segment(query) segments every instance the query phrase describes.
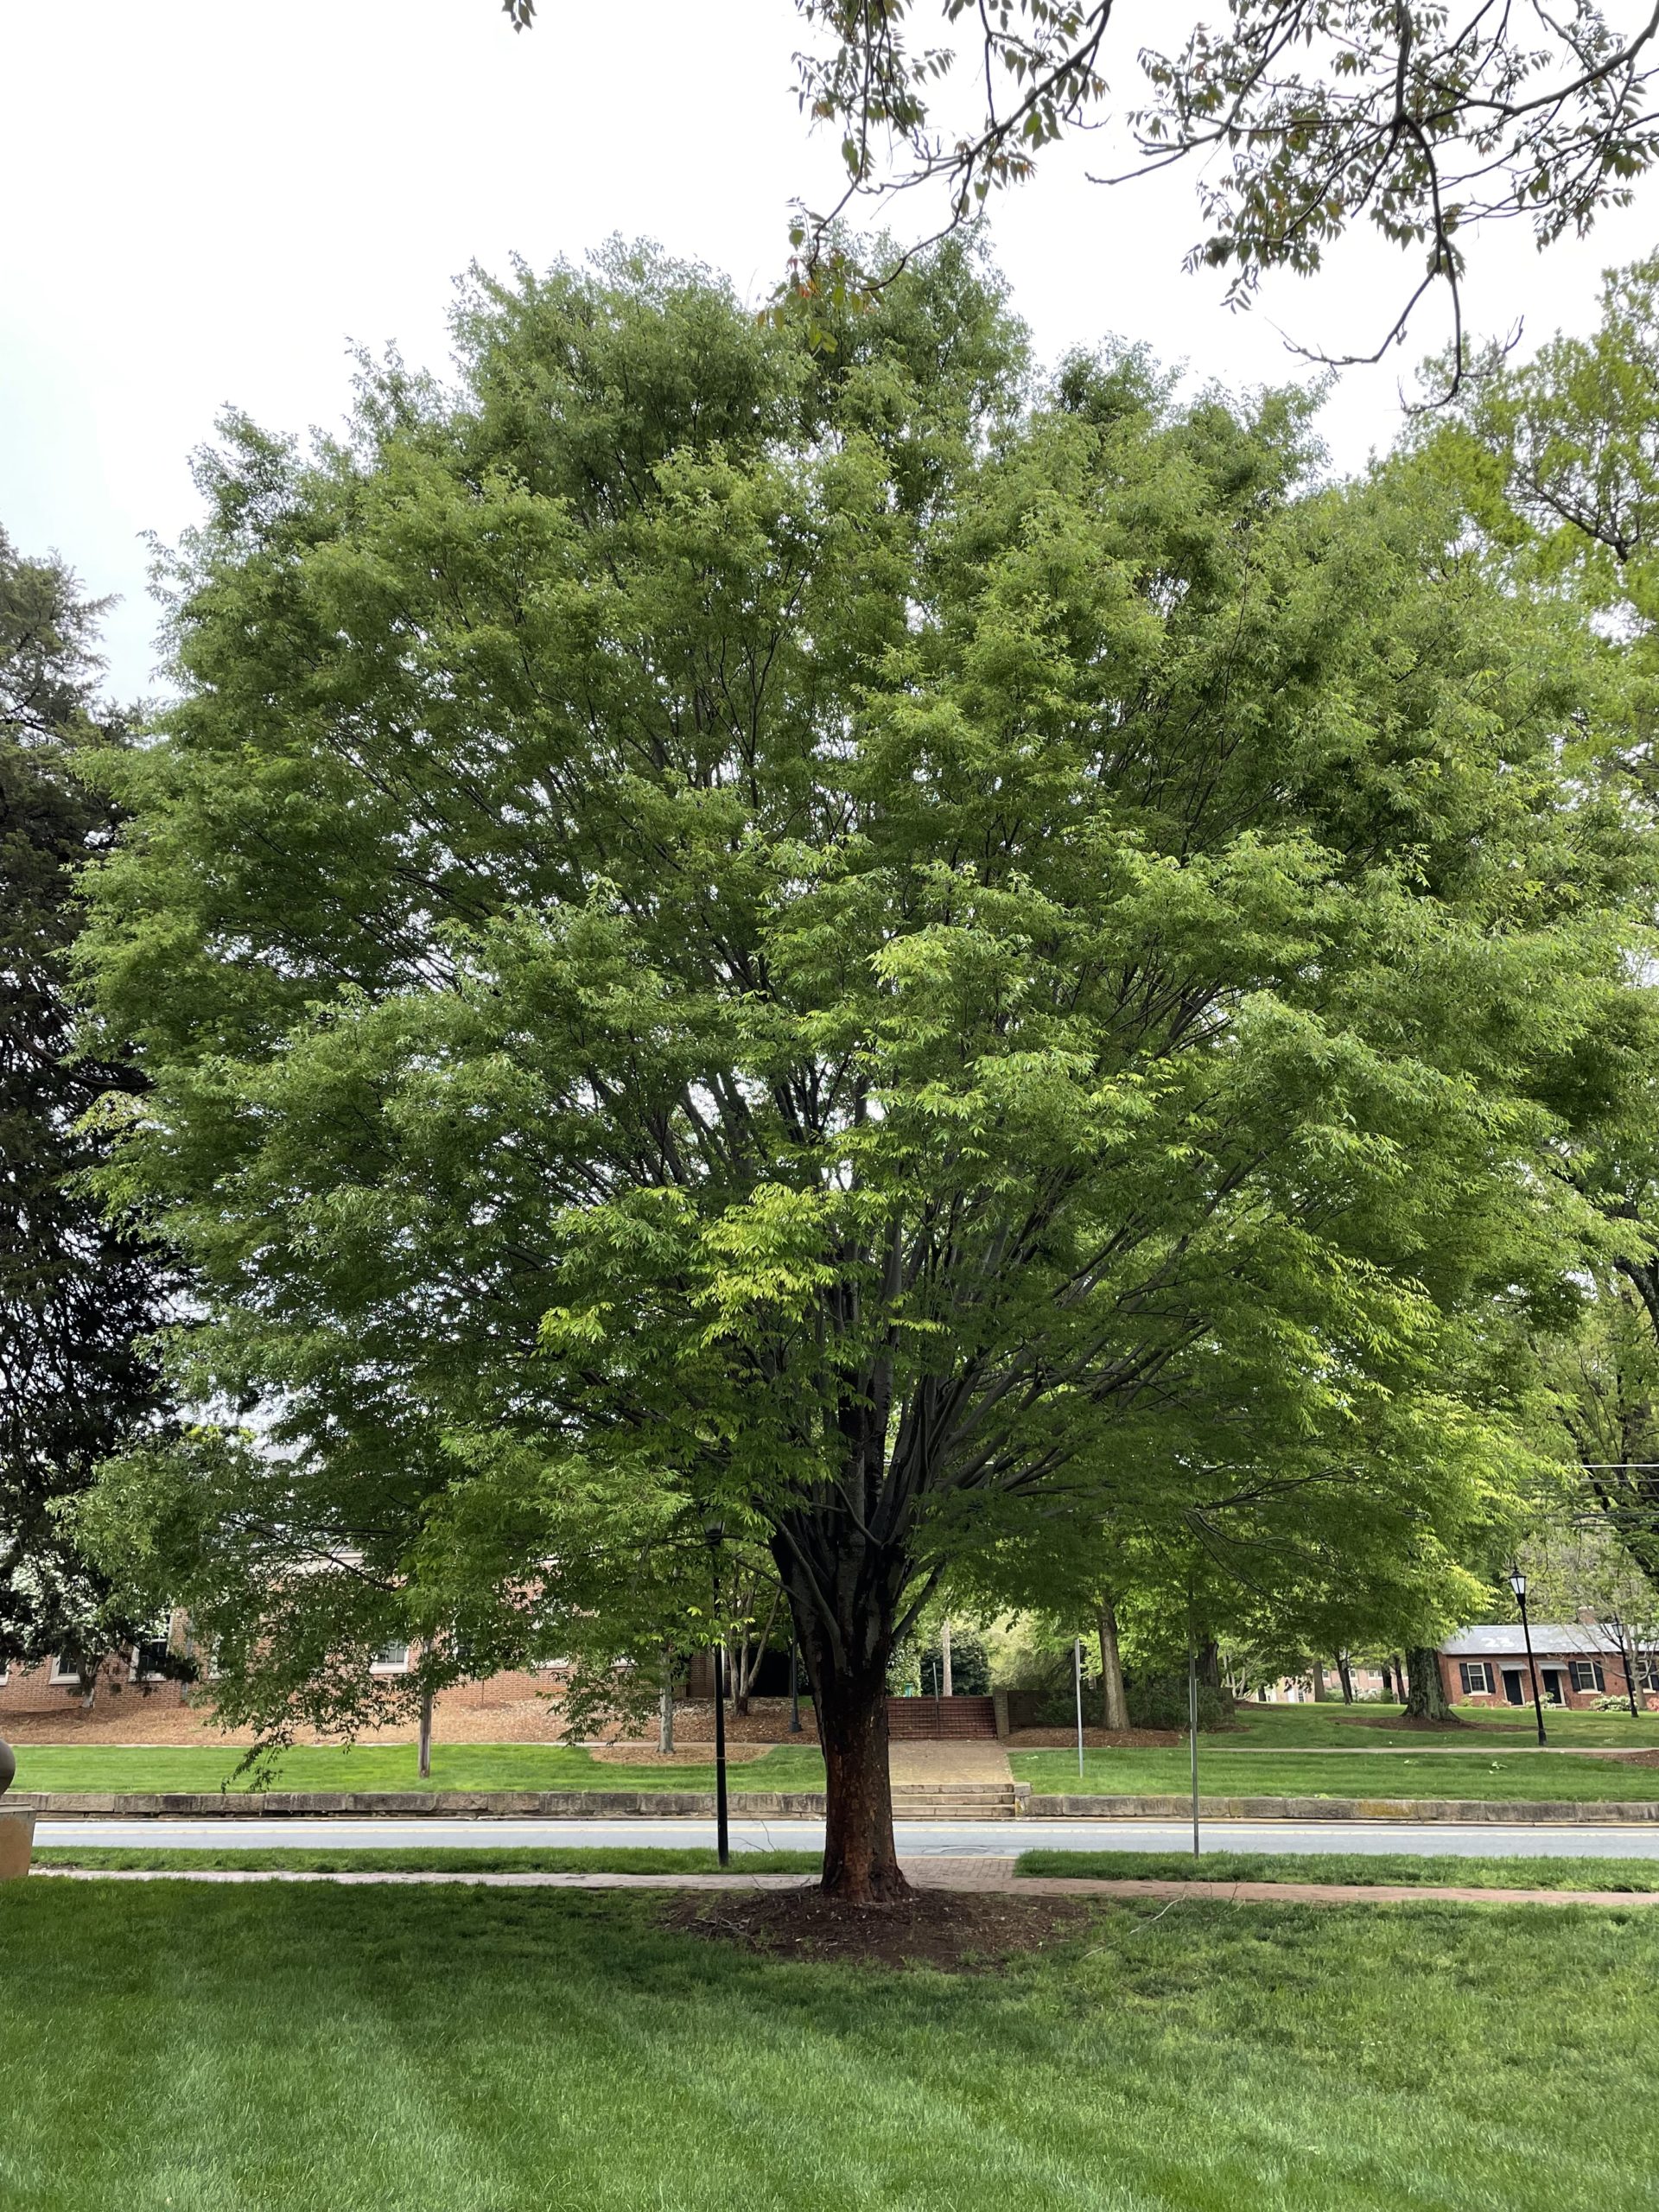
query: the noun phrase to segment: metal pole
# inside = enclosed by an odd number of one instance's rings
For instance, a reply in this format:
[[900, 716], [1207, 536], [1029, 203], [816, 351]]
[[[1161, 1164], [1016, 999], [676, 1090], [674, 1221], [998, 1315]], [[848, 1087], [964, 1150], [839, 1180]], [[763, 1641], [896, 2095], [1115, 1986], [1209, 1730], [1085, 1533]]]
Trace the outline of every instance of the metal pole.
[[1627, 1698], [1632, 1719], [1639, 1717], [1636, 1692], [1635, 1638], [1633, 1634], [1628, 1635], [1621, 1618], [1615, 1615], [1614, 1624], [1618, 1634], [1621, 1662], [1626, 1678]]
[[1199, 1793], [1199, 1776], [1198, 1736], [1198, 1709], [1196, 1645], [1189, 1643], [1189, 1718], [1190, 1725], [1192, 1850], [1195, 1859], [1200, 1856]]
[[714, 1647], [715, 1672], [717, 1864], [723, 1870], [729, 1865], [728, 1814], [724, 1712], [725, 1675], [723, 1640], [717, 1640]]
[[1079, 1782], [1084, 1778], [1084, 1757], [1081, 1661], [1081, 1638], [1074, 1640], [1074, 1673], [1077, 1723], [1077, 1761]]
[[1521, 1614], [1535, 1714], [1537, 1743], [1542, 1747], [1547, 1740], [1538, 1675], [1530, 1639], [1529, 1613], [1524, 1594], [1520, 1594], [1517, 1600]]

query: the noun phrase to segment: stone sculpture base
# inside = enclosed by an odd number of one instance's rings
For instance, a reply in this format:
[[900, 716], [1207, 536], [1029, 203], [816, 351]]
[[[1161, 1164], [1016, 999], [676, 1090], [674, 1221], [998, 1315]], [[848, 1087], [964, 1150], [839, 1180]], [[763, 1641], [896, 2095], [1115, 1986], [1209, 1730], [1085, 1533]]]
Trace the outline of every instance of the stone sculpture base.
[[35, 1818], [32, 1812], [10, 1811], [0, 1805], [0, 1881], [22, 1878], [28, 1875], [31, 1860]]

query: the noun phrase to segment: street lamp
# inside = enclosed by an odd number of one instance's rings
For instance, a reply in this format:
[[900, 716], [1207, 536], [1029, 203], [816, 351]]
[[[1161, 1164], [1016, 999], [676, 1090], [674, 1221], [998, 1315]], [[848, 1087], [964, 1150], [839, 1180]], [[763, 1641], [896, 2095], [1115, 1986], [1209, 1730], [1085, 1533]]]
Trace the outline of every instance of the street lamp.
[[1541, 1747], [1547, 1743], [1547, 1738], [1536, 1667], [1531, 1643], [1527, 1602], [1527, 1578], [1516, 1564], [1508, 1579], [1520, 1611], [1535, 1715], [1537, 1740]]
[[712, 1584], [714, 1595], [713, 1644], [715, 1736], [717, 1865], [724, 1871], [729, 1865], [728, 1812], [724, 1713], [724, 1645], [720, 1626], [720, 1548], [723, 1539], [723, 1522], [712, 1516], [705, 1520], [705, 1536], [710, 1548]]

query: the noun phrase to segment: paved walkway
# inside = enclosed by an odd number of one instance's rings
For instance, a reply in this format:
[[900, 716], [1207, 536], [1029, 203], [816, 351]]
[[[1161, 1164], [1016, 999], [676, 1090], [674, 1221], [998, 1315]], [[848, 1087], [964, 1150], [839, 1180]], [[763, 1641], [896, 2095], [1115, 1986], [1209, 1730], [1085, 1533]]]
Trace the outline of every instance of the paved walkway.
[[[1325, 1905], [1433, 1902], [1620, 1907], [1659, 1905], [1659, 1892], [1502, 1889], [1464, 1886], [1318, 1884], [1314, 1883], [1015, 1877], [1012, 1859], [934, 1859], [911, 1862], [904, 1870], [917, 1887], [987, 1892], [1149, 1900]], [[809, 1887], [817, 1878], [805, 1874], [450, 1872], [324, 1872], [252, 1870], [79, 1870], [36, 1866], [30, 1877], [63, 1880], [183, 1880], [200, 1884], [317, 1883], [338, 1885], [392, 1885], [582, 1890], [780, 1891]]]
[[1000, 1743], [989, 1740], [900, 1740], [889, 1744], [890, 1777], [893, 1786], [983, 1783], [1010, 1787], [1014, 1780], [1007, 1752]]

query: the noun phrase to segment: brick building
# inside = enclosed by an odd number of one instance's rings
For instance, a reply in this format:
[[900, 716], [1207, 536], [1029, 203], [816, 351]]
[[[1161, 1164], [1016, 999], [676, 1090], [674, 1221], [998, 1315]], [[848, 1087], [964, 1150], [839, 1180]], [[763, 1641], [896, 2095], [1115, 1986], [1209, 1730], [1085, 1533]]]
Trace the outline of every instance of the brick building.
[[[1538, 1623], [1531, 1627], [1531, 1648], [1542, 1703], [1560, 1709], [1593, 1709], [1604, 1697], [1629, 1698], [1629, 1663], [1618, 1630], [1600, 1623]], [[1440, 1646], [1440, 1660], [1446, 1694], [1453, 1705], [1526, 1707], [1533, 1701], [1525, 1640], [1519, 1624], [1478, 1624], [1462, 1630]], [[1648, 1710], [1659, 1710], [1659, 1644], [1639, 1643], [1635, 1667], [1637, 1705]]]

